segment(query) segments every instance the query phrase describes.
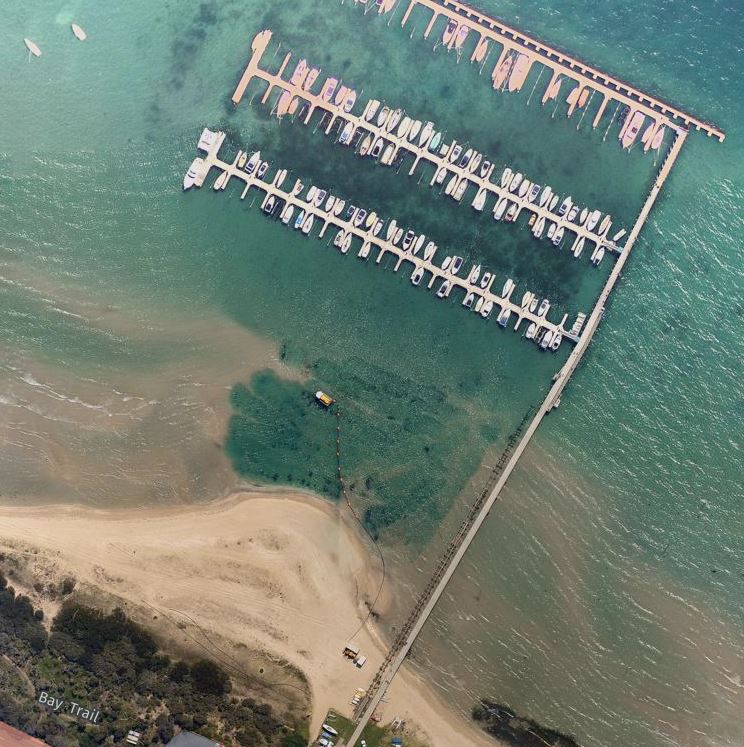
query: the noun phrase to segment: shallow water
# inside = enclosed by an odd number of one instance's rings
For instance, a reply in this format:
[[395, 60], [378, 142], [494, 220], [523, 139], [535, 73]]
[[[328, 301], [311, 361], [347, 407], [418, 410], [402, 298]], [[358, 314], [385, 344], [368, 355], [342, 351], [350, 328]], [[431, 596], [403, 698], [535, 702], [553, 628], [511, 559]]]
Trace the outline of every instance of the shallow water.
[[[267, 105], [228, 102], [257, 29], [273, 28], [272, 65], [290, 48], [361, 91], [435, 120], [460, 140], [615, 216], [617, 227], [630, 224], [653, 174], [653, 157], [619, 151], [614, 132], [596, 130], [528, 97], [539, 71], [534, 70], [519, 96], [495, 95], [478, 68], [420, 38], [424, 22], [414, 13], [408, 28], [337, 2], [152, 4], [136, 1], [121, 7], [44, 2], [8, 10], [0, 51], [6, 81], [0, 178], [0, 417], [4, 444], [0, 494], [13, 501], [75, 500], [103, 503], [206, 500], [237, 483], [224, 449], [248, 478], [307, 485], [335, 497], [335, 421], [310, 401], [316, 387], [334, 393], [342, 407], [343, 461], [357, 508], [368, 510], [405, 582], [418, 584], [483, 476], [484, 468], [529, 407], [538, 402], [566, 353], [543, 356], [517, 336], [409, 285], [407, 273], [360, 261], [262, 218], [251, 196], [241, 203], [237, 186], [218, 196], [206, 189], [182, 195], [179, 184], [203, 125], [227, 130], [226, 153], [259, 147], [271, 162], [426, 233], [448, 250], [552, 299], [556, 316], [588, 309], [608, 270], [570, 259], [526, 233], [454, 204], [421, 182], [359, 159], [311, 126], [269, 118]], [[732, 415], [741, 411], [741, 274], [742, 188], [739, 8], [719, 1], [697, 9], [673, 1], [601, 6], [575, 0], [556, 9], [538, 2], [482, 2], [484, 9], [719, 122], [730, 133], [725, 145], [692, 136], [640, 240], [590, 353], [520, 467], [415, 651], [415, 658], [465, 714], [479, 694], [501, 701], [590, 745], [740, 744], [742, 737], [742, 549], [740, 431]], [[24, 35], [41, 45], [43, 58], [26, 61]], [[83, 25], [90, 37], [81, 45], [68, 32], [71, 19]]]

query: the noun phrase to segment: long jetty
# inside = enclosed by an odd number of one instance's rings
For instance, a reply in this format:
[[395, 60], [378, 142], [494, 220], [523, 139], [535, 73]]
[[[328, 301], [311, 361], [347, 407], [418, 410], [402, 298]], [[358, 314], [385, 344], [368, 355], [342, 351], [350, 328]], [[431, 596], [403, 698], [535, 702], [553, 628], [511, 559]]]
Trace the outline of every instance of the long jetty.
[[[463, 26], [480, 35], [479, 45], [484, 45], [490, 41], [502, 45], [502, 51], [493, 69], [498, 68], [508, 54], [514, 52], [526, 55], [531, 64], [538, 61], [552, 71], [552, 76], [545, 90], [546, 97], [559, 76], [574, 81], [580, 90], [594, 90], [603, 97], [594, 122], [596, 127], [609, 101], [617, 101], [661, 123], [667, 120], [673, 120], [689, 129], [694, 128], [716, 138], [722, 143], [726, 134], [715, 125], [686, 112], [672, 104], [649, 94], [618, 78], [527, 34], [457, 0], [409, 0], [409, 4], [400, 24], [404, 27], [416, 5], [430, 9], [432, 15], [424, 33], [425, 39], [429, 36], [437, 20], [441, 16], [458, 24], [458, 29]], [[379, 5], [380, 12], [391, 11], [395, 3], [385, 2]]]
[[447, 547], [428, 584], [417, 600], [411, 613], [399, 632], [358, 709], [356, 727], [346, 746], [354, 747], [367, 724], [377, 709], [386, 691], [405, 659], [468, 549], [498, 498], [504, 486], [543, 419], [560, 400], [561, 394], [584, 354], [601, 320], [605, 305], [618, 280], [638, 236], [684, 144], [687, 134], [679, 132], [632, 228], [627, 241], [603, 289], [579, 341], [556, 376], [550, 390], [532, 419], [525, 427], [524, 420], [517, 432], [517, 441], [507, 448], [492, 473], [488, 482], [453, 539]]
[[434, 263], [434, 256], [426, 259], [398, 246], [386, 237], [373, 234], [372, 228], [356, 225], [352, 215], [348, 218], [334, 214], [293, 192], [284, 190], [275, 183], [277, 171], [273, 181], [265, 181], [254, 174], [250, 174], [237, 166], [237, 157], [231, 162], [220, 159], [219, 153], [225, 138], [225, 133], [215, 133], [211, 142], [200, 139], [199, 148], [206, 153], [196, 186], [201, 186], [206, 180], [211, 169], [215, 168], [227, 175], [220, 189], [225, 189], [233, 177], [245, 184], [240, 199], [245, 199], [251, 189], [258, 189], [265, 194], [265, 201], [270, 195], [283, 202], [283, 210], [290, 205], [305, 211], [305, 220], [310, 214], [322, 224], [317, 237], [322, 239], [329, 227], [334, 227], [358, 239], [362, 243], [358, 257], [366, 246], [370, 253], [373, 248], [377, 249], [376, 264], [380, 264], [387, 253], [396, 257], [394, 268], [396, 273], [404, 262], [412, 265], [415, 271], [421, 269], [429, 275], [428, 288], [432, 287], [437, 280], [447, 281], [449, 286], [443, 298], [447, 298], [455, 288], [461, 289], [467, 296], [472, 294], [473, 305], [478, 298], [483, 298], [483, 306], [491, 301], [493, 310], [498, 308], [498, 315], [505, 309], [510, 310], [509, 321], [515, 318], [514, 329], [518, 330], [523, 322], [536, 324], [535, 340], [542, 336], [541, 330], [550, 331], [552, 336], [558, 333], [576, 344], [580, 339], [578, 335], [565, 327], [569, 315], [564, 314], [559, 323], [548, 320], [545, 315], [539, 315], [511, 300], [516, 288], [515, 284], [504, 296], [490, 290], [496, 279], [493, 275], [484, 287], [470, 281], [469, 276], [461, 277]]
[[304, 120], [305, 125], [309, 123], [314, 113], [319, 110], [330, 115], [330, 119], [325, 129], [326, 134], [330, 133], [336, 120], [352, 124], [355, 134], [359, 132], [372, 135], [374, 140], [381, 139], [385, 145], [392, 144], [394, 148], [393, 160], [401, 151], [414, 155], [414, 160], [407, 174], [413, 175], [420, 161], [430, 162], [435, 169], [431, 182], [432, 186], [441, 168], [447, 171], [447, 180], [455, 176], [480, 190], [484, 190], [496, 198], [493, 207], [503, 198], [517, 205], [517, 215], [524, 210], [555, 224], [556, 228], [563, 227], [564, 231], [593, 243], [595, 247], [603, 246], [619, 255], [622, 247], [608, 238], [555, 212], [528, 199], [527, 195], [520, 196], [490, 179], [494, 167], [483, 176], [448, 160], [448, 155], [456, 145], [456, 140], [451, 143], [445, 153], [431, 151], [426, 143], [420, 145], [397, 133], [397, 126], [392, 132], [374, 121], [369, 121], [366, 116], [374, 99], [369, 101], [360, 116], [343, 110], [343, 102], [336, 104], [331, 95], [330, 100], [282, 77], [292, 57], [291, 52], [286, 53], [278, 72], [272, 73], [261, 68], [260, 63], [272, 37], [270, 29], [258, 33], [252, 43], [252, 55], [231, 99], [237, 104], [241, 101], [251, 80], [260, 79], [268, 85], [260, 101], [266, 104], [275, 88], [288, 94], [295, 100], [304, 102], [307, 109]]
[[[529, 413], [509, 439], [506, 448], [454, 536], [445, 549], [431, 577], [396, 636], [382, 664], [355, 713], [355, 730], [345, 745], [355, 747], [370, 719], [375, 715], [386, 692], [519, 461], [544, 417], [559, 404], [565, 389], [599, 327], [606, 306], [649, 215], [683, 147], [691, 128], [723, 141], [726, 134], [716, 126], [636, 88], [456, 0], [410, 0], [400, 25], [405, 26], [415, 8], [420, 5], [432, 12], [423, 37], [428, 37], [440, 16], [456, 24], [456, 33], [449, 36], [463, 41], [462, 28], [480, 35], [471, 60], [484, 63], [489, 44], [494, 42], [502, 46], [494, 71], [511, 55], [526, 55], [529, 67], [536, 61], [553, 71], [542, 102], [557, 95], [558, 83], [568, 78], [579, 89], [570, 102], [569, 114], [587, 98], [579, 95], [591, 91], [599, 93], [602, 99], [592, 125], [596, 128], [610, 100], [653, 119], [658, 127], [669, 126], [675, 137], [623, 246], [611, 246], [605, 238], [580, 234], [595, 242], [598, 238], [618, 256], [588, 318], [580, 315], [575, 328], [585, 324], [580, 336], [567, 334], [576, 344], [552, 382], [540, 406]], [[414, 155], [415, 161], [411, 171], [424, 159], [477, 185], [551, 220], [557, 218], [550, 211], [538, 212], [533, 204], [522, 205], [518, 196], [457, 167], [438, 155], [405, 140], [305, 89], [281, 78], [292, 57], [287, 52], [277, 73], [264, 71], [258, 66], [272, 36], [269, 30], [257, 34], [252, 43], [252, 56], [233, 94], [233, 103], [240, 103], [251, 80], [258, 77], [268, 84], [262, 100], [265, 104], [276, 87], [307, 104], [306, 124], [318, 108], [332, 116], [325, 132], [330, 132], [335, 120], [340, 118]], [[396, 270], [405, 260], [432, 273], [432, 280], [449, 275], [443, 269], [416, 257], [338, 216], [329, 216], [323, 209], [245, 173], [218, 158], [219, 145], [207, 149], [206, 170], [215, 166], [246, 182], [244, 194], [253, 186], [284, 200], [289, 200], [323, 221], [322, 235], [331, 224], [379, 247], [378, 262], [389, 251], [397, 256]], [[516, 311], [519, 317], [545, 325], [509, 300], [489, 292], [488, 298], [496, 306]], [[374, 0], [381, 14], [391, 11], [397, 0]], [[468, 293], [484, 293], [461, 278], [455, 283]], [[565, 336], [565, 317], [559, 325], [551, 324]], [[567, 224], [568, 231], [584, 228]], [[527, 75], [522, 65], [522, 83]], [[364, 6], [373, 7], [371, 0]]]

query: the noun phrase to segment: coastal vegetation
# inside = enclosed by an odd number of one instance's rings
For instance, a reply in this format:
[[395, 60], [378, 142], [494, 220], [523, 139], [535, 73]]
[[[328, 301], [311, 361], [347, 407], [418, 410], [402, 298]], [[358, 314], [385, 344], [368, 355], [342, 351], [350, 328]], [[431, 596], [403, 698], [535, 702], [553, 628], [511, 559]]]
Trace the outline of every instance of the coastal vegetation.
[[544, 747], [548, 745], [552, 747], [580, 747], [574, 738], [540, 725], [531, 719], [517, 715], [512, 709], [483, 698], [478, 705], [473, 708], [472, 716], [474, 720], [480, 724], [485, 731], [503, 743], [517, 747]]
[[[17, 592], [0, 573], [0, 707], [0, 720], [43, 740], [53, 747], [89, 747], [123, 739], [131, 728], [141, 732], [143, 745], [164, 745], [180, 729], [194, 730], [231, 747], [259, 745], [269, 747], [293, 747], [305, 742], [303, 728], [284, 724], [275, 716], [270, 705], [237, 695], [231, 677], [218, 665], [207, 658], [188, 662], [171, 658], [162, 651], [152, 635], [118, 609], [107, 613], [79, 603], [69, 596], [47, 630], [42, 610], [35, 610], [29, 598]], [[100, 712], [95, 723], [73, 716], [65, 706], [56, 710], [38, 701], [42, 691], [69, 704], [75, 702]], [[63, 595], [72, 591], [72, 581], [58, 591]]]

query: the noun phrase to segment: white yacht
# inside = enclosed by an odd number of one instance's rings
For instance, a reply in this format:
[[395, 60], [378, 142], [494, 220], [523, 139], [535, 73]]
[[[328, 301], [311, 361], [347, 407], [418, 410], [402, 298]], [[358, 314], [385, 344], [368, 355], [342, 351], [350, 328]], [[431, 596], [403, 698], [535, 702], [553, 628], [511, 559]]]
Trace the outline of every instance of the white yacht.
[[195, 184], [201, 173], [205, 161], [201, 158], [197, 157], [192, 162], [186, 174], [183, 179], [183, 190], [188, 190]]

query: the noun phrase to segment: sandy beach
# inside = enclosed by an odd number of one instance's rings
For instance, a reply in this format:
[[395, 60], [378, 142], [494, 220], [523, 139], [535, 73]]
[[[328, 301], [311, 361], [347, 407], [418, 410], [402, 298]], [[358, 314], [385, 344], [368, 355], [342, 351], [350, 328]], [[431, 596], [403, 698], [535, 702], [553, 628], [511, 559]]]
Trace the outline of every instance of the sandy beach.
[[[76, 578], [81, 591], [103, 589], [128, 603], [127, 610], [150, 610], [162, 632], [185, 649], [201, 646], [250, 669], [259, 681], [297, 683], [290, 667], [298, 668], [309, 682], [312, 695], [312, 732], [316, 732], [330, 706], [350, 716], [350, 701], [355, 689], [367, 685], [384, 654], [384, 645], [373, 625], [361, 625], [366, 615], [366, 602], [375, 596], [380, 580], [379, 567], [340, 508], [314, 496], [298, 493], [268, 493], [258, 491], [242, 492], [211, 504], [188, 507], [106, 510], [77, 506], [0, 508], [0, 549], [27, 559], [27, 567], [35, 576], [51, 579], [69, 574]], [[404, 669], [391, 688], [382, 719], [404, 718], [434, 747], [463, 743], [491, 745], [495, 742], [448, 711], [431, 690], [411, 672]], [[341, 655], [342, 649], [352, 636], [369, 661], [361, 671]]]

